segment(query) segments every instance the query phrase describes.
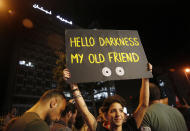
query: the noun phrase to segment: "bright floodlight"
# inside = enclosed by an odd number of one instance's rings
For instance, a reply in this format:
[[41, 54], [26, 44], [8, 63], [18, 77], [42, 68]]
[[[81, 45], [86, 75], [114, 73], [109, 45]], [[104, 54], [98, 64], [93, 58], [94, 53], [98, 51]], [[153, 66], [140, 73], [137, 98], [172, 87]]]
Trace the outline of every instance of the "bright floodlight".
[[5, 5], [4, 4], [2, 0], [0, 0], [0, 7], [1, 9], [4, 8]]
[[189, 67], [188, 69], [187, 67], [185, 70], [185, 72], [189, 73], [190, 71]]

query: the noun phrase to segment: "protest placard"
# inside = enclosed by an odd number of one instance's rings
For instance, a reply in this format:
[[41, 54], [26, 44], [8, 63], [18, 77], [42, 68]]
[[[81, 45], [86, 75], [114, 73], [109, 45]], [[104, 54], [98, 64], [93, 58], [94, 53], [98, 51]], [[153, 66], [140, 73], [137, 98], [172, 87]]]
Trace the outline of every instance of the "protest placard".
[[147, 64], [148, 62], [142, 45], [137, 31], [133, 30], [66, 30], [65, 34], [66, 54], [66, 64], [70, 71], [72, 76], [71, 77], [70, 82], [78, 83], [103, 81], [114, 80], [136, 79], [141, 78], [152, 78], [152, 73], [147, 70]]

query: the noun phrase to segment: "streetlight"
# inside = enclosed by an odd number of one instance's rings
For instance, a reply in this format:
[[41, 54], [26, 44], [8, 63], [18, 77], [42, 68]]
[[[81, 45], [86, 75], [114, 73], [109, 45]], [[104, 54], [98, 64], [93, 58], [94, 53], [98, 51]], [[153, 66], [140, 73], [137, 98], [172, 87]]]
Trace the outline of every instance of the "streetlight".
[[186, 73], [189, 73], [190, 71], [189, 67], [188, 69], [187, 67], [185, 70]]
[[2, 12], [7, 12], [11, 15], [13, 15], [15, 12], [13, 10], [9, 9], [9, 6], [7, 2], [4, 1], [6, 0], [0, 0], [0, 12], [2, 15]]
[[186, 68], [184, 71], [185, 73], [186, 79], [187, 77], [188, 82], [190, 82], [188, 75], [190, 72], [190, 68]]
[[2, 0], [0, 0], [0, 10], [2, 10], [6, 9], [6, 5], [4, 1]]

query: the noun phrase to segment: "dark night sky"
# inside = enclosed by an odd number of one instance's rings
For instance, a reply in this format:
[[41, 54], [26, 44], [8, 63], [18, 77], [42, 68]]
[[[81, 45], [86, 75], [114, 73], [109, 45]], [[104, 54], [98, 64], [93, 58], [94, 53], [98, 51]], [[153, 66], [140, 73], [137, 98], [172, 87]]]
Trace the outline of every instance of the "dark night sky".
[[[82, 28], [86, 28], [91, 29], [95, 28], [100, 29], [106, 29], [129, 30], [138, 30], [148, 61], [154, 66], [161, 65], [166, 65], [170, 67], [181, 66], [189, 66], [190, 62], [189, 60], [190, 54], [190, 43], [189, 39], [190, 29], [190, 21], [188, 17], [189, 15], [187, 6], [188, 4], [182, 1], [177, 3], [177, 0], [157, 0], [153, 1], [149, 0], [114, 0], [116, 1], [108, 0], [93, 0], [95, 1], [87, 0], [50, 0], [46, 1], [42, 0], [30, 0], [32, 1], [24, 0], [7, 0], [7, 4], [9, 4], [11, 8], [22, 10], [22, 12], [26, 12], [34, 8], [29, 8], [35, 3], [40, 5], [46, 8], [62, 15], [71, 20]], [[13, 44], [8, 41], [10, 41], [9, 36], [3, 37], [7, 34], [13, 34], [17, 32], [13, 32], [7, 23], [11, 23], [10, 21], [6, 22], [2, 22], [2, 18], [5, 19], [5, 17], [0, 17], [0, 33], [1, 43], [4, 39], [5, 43], [3, 45], [4, 47], [0, 49], [1, 62], [6, 61], [0, 66], [3, 67], [1, 71], [8, 72], [3, 69], [4, 67], [8, 68], [7, 62], [10, 57], [9, 48]], [[6, 3], [6, 0], [3, 1]]]
[[79, 1], [73, 0], [65, 1], [61, 2], [61, 0], [52, 0], [50, 7], [57, 11], [62, 13], [73, 19], [74, 23], [78, 24], [84, 28], [111, 29], [126, 30], [138, 30], [145, 52], [149, 61], [155, 65], [159, 64], [163, 65], [188, 65], [189, 61], [190, 51], [189, 52], [190, 46], [188, 36], [190, 32], [190, 22], [187, 16], [188, 10], [185, 5], [187, 4], [182, 1], [178, 3], [174, 0], [158, 0], [154, 1], [148, 0], [117, 0], [113, 1], [105, 0], [98, 0], [94, 1], [84, 0]]
[[[190, 54], [190, 42], [189, 38], [190, 30], [190, 21], [188, 17], [189, 15], [187, 6], [188, 4], [183, 1], [178, 2], [175, 0], [153, 0], [155, 1], [147, 0], [92, 0], [50, 0], [46, 1], [42, 0], [31, 0], [30, 2], [27, 0], [7, 0], [7, 2], [10, 6], [18, 8], [23, 8], [23, 12], [33, 8], [27, 8], [30, 6], [35, 3], [36, 3], [48, 9], [58, 13], [64, 16], [83, 28], [87, 28], [94, 29], [92, 28], [103, 29], [132, 30], [136, 30], [138, 31], [146, 54], [149, 62], [155, 65], [167, 65], [171, 67], [176, 65], [177, 66], [185, 66], [190, 64], [189, 60]], [[7, 23], [1, 23], [0, 28], [2, 32], [3, 30]], [[1, 58], [5, 59], [6, 53], [1, 53]], [[1, 37], [5, 35], [1, 33]], [[5, 49], [1, 51], [6, 52]], [[6, 4], [6, 0], [3, 0], [4, 1]], [[10, 34], [5, 31], [7, 34]]]
[[[116, 1], [109, 0], [97, 0], [93, 1], [89, 0], [50, 0], [46, 1], [42, 0], [31, 0], [30, 2], [27, 0], [7, 0], [7, 3], [9, 3], [10, 7], [16, 7], [15, 10], [19, 9], [24, 12], [33, 8], [27, 8], [30, 7], [35, 3], [60, 14], [71, 20], [82, 28], [95, 29], [105, 29], [128, 30], [137, 30], [139, 34], [146, 54], [149, 62], [154, 66], [157, 65], [166, 65], [170, 67], [181, 66], [188, 66], [190, 63], [189, 59], [190, 55], [190, 42], [189, 38], [190, 30], [190, 21], [188, 17], [189, 15], [187, 6], [188, 4], [182, 1], [178, 2], [175, 0], [157, 0], [153, 1], [149, 0], [114, 0]], [[0, 23], [0, 28], [2, 32], [1, 37], [5, 37], [5, 31], [7, 34], [14, 33], [6, 24], [11, 22], [9, 20], [8, 22]], [[6, 56], [9, 52], [2, 49], [0, 54], [2, 59], [6, 60]], [[4, 45], [8, 50], [10, 45]], [[10, 30], [6, 31], [8, 27]]]
[[[58, 12], [60, 12], [64, 15], [73, 20], [73, 22], [84, 28], [94, 29], [92, 28], [101, 29], [131, 30], [137, 30], [139, 34], [148, 60], [154, 67], [158, 66], [165, 66], [168, 68], [176, 68], [181, 69], [186, 66], [190, 67], [190, 42], [189, 38], [190, 30], [190, 26], [189, 11], [187, 6], [188, 4], [183, 1], [177, 2], [177, 0], [116, 0], [69, 0], [65, 1], [61, 0], [52, 0], [48, 6]], [[126, 96], [126, 90], [125, 85], [133, 85], [133, 87], [139, 87], [138, 82], [136, 81], [121, 81], [116, 83], [117, 87], [124, 86], [119, 91], [121, 96]], [[130, 89], [130, 94], [136, 95], [136, 93], [139, 88], [134, 88], [134, 92]], [[180, 83], [180, 79], [176, 80]], [[190, 85], [186, 84], [186, 88]]]
[[[138, 31], [146, 54], [149, 61], [154, 65], [170, 65], [171, 67], [175, 65], [179, 66], [182, 65], [188, 65], [189, 64], [190, 50], [189, 52], [190, 46], [188, 36], [190, 33], [190, 21], [188, 18], [189, 15], [187, 6], [188, 4], [183, 1], [178, 2], [175, 0], [157, 0], [153, 1], [149, 0], [95, 0], [50, 0], [46, 1], [42, 0], [31, 0], [30, 4], [36, 3], [48, 9], [58, 13], [64, 16], [83, 28], [87, 28], [94, 29], [92, 28], [103, 29], [132, 30], [136, 30]], [[23, 11], [30, 9], [25, 7], [25, 4], [29, 4], [28, 0], [15, 0], [13, 4], [13, 0], [8, 0], [10, 4], [16, 6], [18, 8], [23, 8]]]
[[[190, 66], [190, 42], [189, 38], [190, 30], [190, 22], [189, 15], [188, 4], [183, 1], [177, 2], [177, 0], [111, 0], [29, 0], [3, 0], [1, 1], [9, 2], [10, 6], [19, 8], [23, 8], [23, 12], [29, 10], [25, 4], [29, 5], [28, 3], [32, 4], [36, 3], [40, 5], [58, 13], [66, 17], [71, 20], [76, 24], [83, 28], [94, 29], [92, 28], [101, 29], [106, 29], [129, 30], [136, 30], [138, 31], [146, 54], [149, 62], [154, 66], [161, 65], [166, 65], [170, 67], [181, 66]], [[9, 36], [4, 35], [13, 33], [12, 34], [16, 33], [11, 30], [11, 28], [6, 25], [12, 22], [9, 21], [7, 22], [2, 21], [6, 17], [1, 17], [1, 11], [0, 13], [0, 59], [1, 61], [0, 66], [1, 78], [0, 76], [1, 82], [5, 82], [8, 77], [8, 73], [11, 62], [9, 61], [11, 53], [10, 47], [14, 43], [10, 43], [11, 39]], [[0, 84], [2, 87], [7, 85]], [[4, 92], [2, 90], [1, 94]]]

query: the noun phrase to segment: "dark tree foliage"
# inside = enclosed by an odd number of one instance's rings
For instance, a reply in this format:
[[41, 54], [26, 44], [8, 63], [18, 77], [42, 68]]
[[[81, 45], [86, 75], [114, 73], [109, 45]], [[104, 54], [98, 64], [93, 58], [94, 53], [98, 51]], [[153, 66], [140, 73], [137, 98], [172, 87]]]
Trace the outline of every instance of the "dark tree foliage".
[[54, 73], [53, 78], [56, 82], [57, 86], [57, 88], [61, 88], [61, 89], [65, 88], [63, 89], [66, 90], [68, 89], [68, 84], [64, 81], [62, 71], [63, 73], [63, 71], [66, 67], [66, 62], [65, 58], [66, 58], [64, 53], [62, 52], [56, 52], [56, 53], [58, 57], [57, 61], [56, 62], [56, 66], [53, 70], [53, 75]]

